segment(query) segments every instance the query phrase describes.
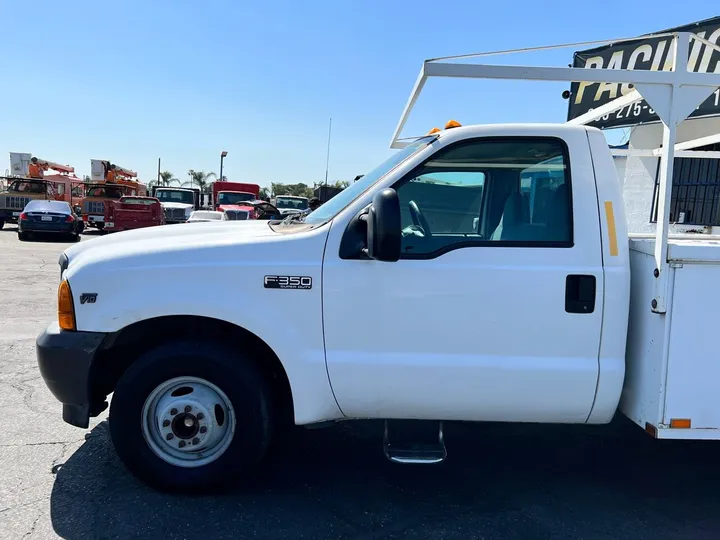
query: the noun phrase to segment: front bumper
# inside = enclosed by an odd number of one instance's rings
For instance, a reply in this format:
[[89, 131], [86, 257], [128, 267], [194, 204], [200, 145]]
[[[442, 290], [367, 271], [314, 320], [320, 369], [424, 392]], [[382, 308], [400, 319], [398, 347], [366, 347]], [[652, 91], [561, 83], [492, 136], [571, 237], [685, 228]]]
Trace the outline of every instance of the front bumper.
[[63, 420], [71, 425], [83, 428], [88, 428], [91, 402], [89, 383], [91, 365], [107, 334], [94, 332], [62, 331], [56, 323], [49, 326], [36, 340], [36, 351], [40, 372], [49, 390], [63, 405]]

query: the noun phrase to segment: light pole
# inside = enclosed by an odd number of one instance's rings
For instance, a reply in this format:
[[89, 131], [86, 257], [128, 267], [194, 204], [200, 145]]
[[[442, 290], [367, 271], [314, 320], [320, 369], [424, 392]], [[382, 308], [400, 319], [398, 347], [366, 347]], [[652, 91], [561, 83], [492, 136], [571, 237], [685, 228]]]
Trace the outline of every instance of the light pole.
[[220, 173], [219, 180], [223, 182], [223, 166], [224, 158], [227, 156], [228, 152], [226, 151], [222, 151], [221, 153], [220, 168]]

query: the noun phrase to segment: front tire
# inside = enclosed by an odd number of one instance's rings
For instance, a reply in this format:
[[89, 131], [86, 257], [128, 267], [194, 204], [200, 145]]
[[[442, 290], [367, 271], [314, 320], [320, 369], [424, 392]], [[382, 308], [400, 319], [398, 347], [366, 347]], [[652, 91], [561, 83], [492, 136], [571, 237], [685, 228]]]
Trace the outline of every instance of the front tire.
[[221, 345], [208, 342], [186, 341], [161, 345], [141, 355], [122, 376], [116, 387], [110, 407], [110, 434], [119, 457], [133, 474], [151, 486], [164, 491], [198, 492], [228, 484], [249, 471], [263, 456], [270, 440], [272, 430], [270, 393], [265, 380], [251, 360]]

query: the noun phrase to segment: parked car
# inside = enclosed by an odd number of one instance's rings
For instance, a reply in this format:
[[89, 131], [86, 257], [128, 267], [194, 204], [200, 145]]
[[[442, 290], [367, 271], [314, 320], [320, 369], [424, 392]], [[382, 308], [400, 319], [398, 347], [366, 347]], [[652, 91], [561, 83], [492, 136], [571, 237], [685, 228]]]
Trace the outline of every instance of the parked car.
[[205, 222], [220, 221], [224, 221], [228, 219], [225, 213], [219, 211], [201, 210], [197, 210], [192, 213], [187, 221], [188, 223], [195, 222]]
[[134, 196], [123, 196], [117, 201], [108, 201], [105, 205], [104, 226], [104, 230], [108, 232], [115, 232], [153, 226], [162, 225], [166, 223], [162, 205], [158, 199], [154, 197]]
[[47, 233], [62, 234], [70, 237], [73, 241], [77, 241], [84, 228], [84, 223], [79, 215], [78, 216], [68, 202], [62, 201], [39, 199], [29, 201], [18, 218], [18, 238], [22, 241], [26, 241], [31, 233]]

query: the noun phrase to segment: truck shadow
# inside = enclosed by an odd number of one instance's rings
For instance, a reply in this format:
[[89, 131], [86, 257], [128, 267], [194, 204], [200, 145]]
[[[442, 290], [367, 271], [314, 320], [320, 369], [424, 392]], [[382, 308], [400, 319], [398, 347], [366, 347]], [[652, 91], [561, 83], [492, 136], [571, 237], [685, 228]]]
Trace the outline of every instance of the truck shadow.
[[105, 421], [94, 428], [81, 448], [59, 467], [51, 498], [51, 520], [56, 533], [65, 538], [312, 538], [537, 538], [619, 538], [718, 537], [720, 526], [718, 482], [717, 443], [710, 442], [655, 441], [622, 418], [607, 426], [452, 424], [445, 426], [449, 460], [438, 466], [404, 466], [391, 464], [382, 456], [380, 422], [347, 423], [323, 430], [299, 430], [289, 443], [275, 449], [251, 481], [216, 496], [177, 496], [160, 493], [142, 485], [125, 470], [113, 452]]

